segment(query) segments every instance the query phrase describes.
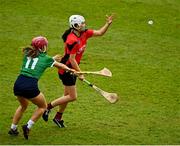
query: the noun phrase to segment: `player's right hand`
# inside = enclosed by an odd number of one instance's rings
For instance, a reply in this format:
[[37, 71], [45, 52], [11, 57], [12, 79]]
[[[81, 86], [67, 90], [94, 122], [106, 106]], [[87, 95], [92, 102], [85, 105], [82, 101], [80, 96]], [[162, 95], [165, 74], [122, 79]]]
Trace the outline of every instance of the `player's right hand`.
[[85, 79], [84, 75], [82, 74], [81, 74], [77, 77], [81, 80]]

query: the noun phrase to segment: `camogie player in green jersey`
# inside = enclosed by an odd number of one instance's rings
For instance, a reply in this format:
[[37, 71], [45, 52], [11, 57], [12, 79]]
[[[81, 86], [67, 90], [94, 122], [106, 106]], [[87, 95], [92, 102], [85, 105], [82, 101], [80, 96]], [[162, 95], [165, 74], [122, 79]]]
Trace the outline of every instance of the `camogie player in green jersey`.
[[40, 91], [38, 87], [38, 81], [41, 76], [46, 69], [46, 68], [51, 67], [55, 67], [60, 68], [67, 71], [75, 73], [76, 72], [72, 69], [61, 63], [58, 63], [55, 59], [57, 60], [61, 58], [57, 54], [54, 58], [51, 57], [46, 54], [48, 44], [48, 40], [45, 37], [39, 36], [32, 39], [32, 42], [30, 47], [23, 48], [24, 56], [22, 68], [18, 77], [14, 85], [14, 95], [18, 97], [17, 98], [20, 104], [18, 108], [17, 108], [13, 118], [10, 130], [7, 134], [13, 135], [15, 136], [19, 134], [18, 130], [17, 129], [18, 122], [19, 122], [25, 110], [27, 109], [29, 101], [30, 101], [37, 106], [37, 108], [34, 112], [29, 120], [26, 124], [22, 126], [23, 132], [25, 139], [28, 139], [29, 133], [30, 130], [34, 123], [40, 118], [47, 107], [46, 106], [47, 104], [44, 95]]

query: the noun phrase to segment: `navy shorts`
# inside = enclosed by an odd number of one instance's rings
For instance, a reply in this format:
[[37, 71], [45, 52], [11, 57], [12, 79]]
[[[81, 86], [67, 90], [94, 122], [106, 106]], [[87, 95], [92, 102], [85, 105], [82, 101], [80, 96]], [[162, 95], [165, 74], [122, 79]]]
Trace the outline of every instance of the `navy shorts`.
[[76, 79], [77, 77], [73, 74], [72, 74], [69, 72], [64, 72], [63, 74], [59, 74], [59, 77], [62, 81], [63, 85], [68, 86], [72, 86], [76, 84]]
[[29, 98], [33, 98], [39, 95], [40, 92], [38, 88], [38, 79], [30, 77], [25, 76], [23, 75], [19, 75], [17, 79], [14, 84], [14, 94], [15, 96], [19, 96], [29, 99]]

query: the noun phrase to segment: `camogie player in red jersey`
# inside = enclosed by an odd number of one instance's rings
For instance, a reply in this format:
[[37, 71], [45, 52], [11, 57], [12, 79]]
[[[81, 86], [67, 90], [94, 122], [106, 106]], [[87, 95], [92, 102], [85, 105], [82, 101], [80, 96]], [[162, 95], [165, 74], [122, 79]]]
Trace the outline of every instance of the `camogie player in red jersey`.
[[[74, 15], [70, 16], [69, 21], [70, 28], [63, 33], [62, 38], [64, 42], [64, 46], [65, 50], [64, 51], [64, 55], [61, 61], [61, 63], [62, 63], [76, 70], [77, 71], [81, 71], [80, 67], [79, 66], [82, 56], [86, 48], [87, 40], [92, 37], [100, 36], [104, 35], [107, 30], [111, 24], [113, 20], [113, 15], [109, 16], [106, 16], [106, 23], [98, 30], [86, 29], [86, 26], [84, 17], [80, 15]], [[64, 86], [64, 96], [61, 97], [54, 100], [49, 103], [47, 109], [44, 113], [43, 115], [43, 119], [48, 122], [48, 116], [50, 112], [51, 109], [57, 106], [59, 106], [59, 110], [56, 114], [53, 120], [57, 126], [62, 127], [64, 127], [64, 122], [62, 119], [62, 115], [69, 101], [70, 102], [75, 101], [77, 97], [76, 85], [76, 77], [75, 75], [65, 71], [61, 69], [59, 69], [58, 74], [59, 72], [59, 77], [61, 80]], [[82, 75], [78, 75], [79, 79], [83, 80], [84, 76]]]

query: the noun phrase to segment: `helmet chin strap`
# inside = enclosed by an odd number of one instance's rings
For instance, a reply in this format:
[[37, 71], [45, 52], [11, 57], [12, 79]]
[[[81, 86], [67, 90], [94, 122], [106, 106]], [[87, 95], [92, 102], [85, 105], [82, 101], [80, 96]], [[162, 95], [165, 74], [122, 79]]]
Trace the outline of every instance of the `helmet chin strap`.
[[77, 31], [79, 31], [79, 26], [77, 27], [73, 26], [73, 28]]
[[73, 26], [74, 29], [79, 32], [81, 31], [85, 31], [86, 30], [86, 26], [85, 26], [80, 29], [79, 30], [79, 26], [77, 27]]
[[79, 31], [75, 29], [73, 31], [76, 35], [77, 36], [79, 37], [80, 35], [80, 31]]

